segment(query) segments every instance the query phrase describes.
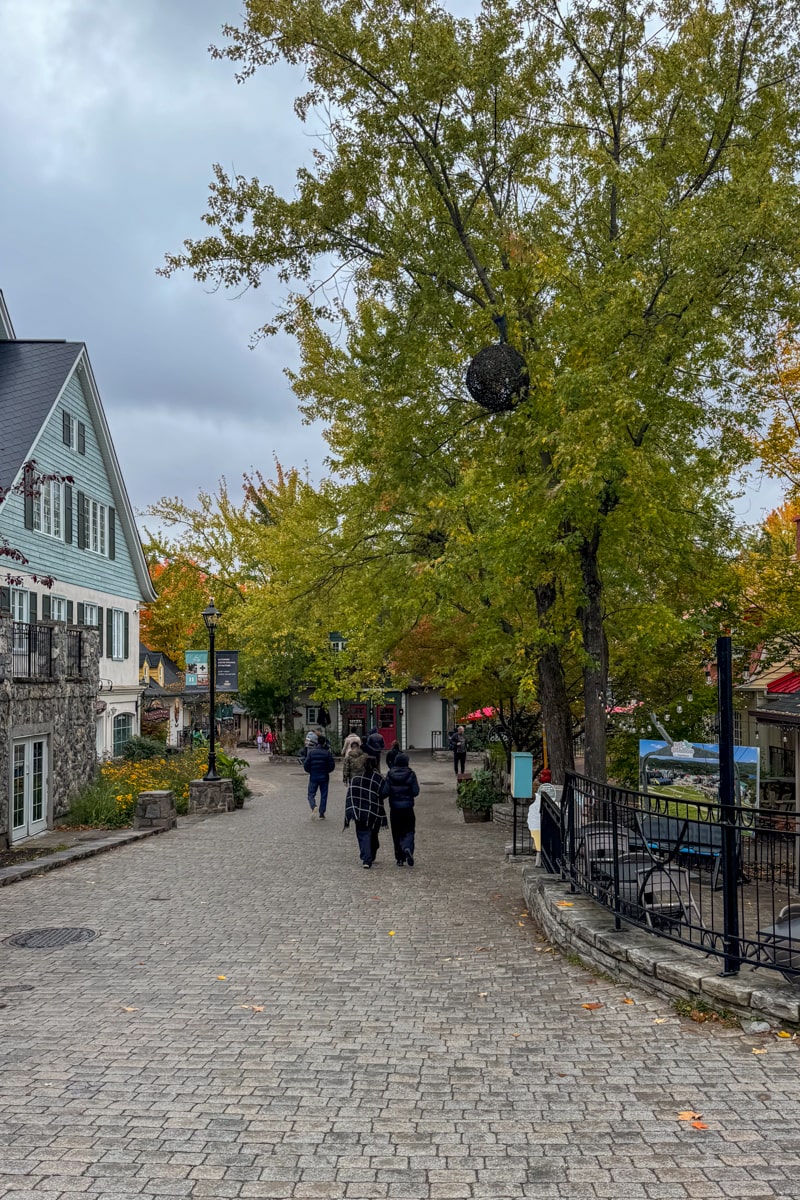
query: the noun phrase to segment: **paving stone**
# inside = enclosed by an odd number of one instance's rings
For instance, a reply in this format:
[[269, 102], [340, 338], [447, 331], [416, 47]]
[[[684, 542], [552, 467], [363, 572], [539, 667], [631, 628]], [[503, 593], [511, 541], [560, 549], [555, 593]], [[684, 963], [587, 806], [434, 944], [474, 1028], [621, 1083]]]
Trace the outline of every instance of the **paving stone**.
[[[800, 1080], [796, 1045], [765, 1041], [769, 1053], [754, 1057], [752, 1034], [679, 1021], [667, 1002], [616, 986], [553, 954], [523, 912], [521, 871], [503, 861], [503, 829], [461, 822], [447, 765], [419, 756], [418, 775], [444, 785], [422, 790], [418, 811], [418, 852], [415, 870], [395, 871], [387, 833], [374, 871], [360, 870], [353, 831], [341, 832], [343, 788], [334, 776], [328, 822], [309, 821], [304, 779], [293, 764], [254, 763], [254, 796], [241, 811], [181, 822], [176, 832], [22, 882], [4, 892], [0, 937], [24, 928], [63, 924], [97, 928], [99, 937], [82, 947], [39, 953], [4, 947], [3, 982], [31, 985], [32, 991], [5, 994], [0, 1020], [0, 1197], [83, 1196], [112, 1200], [174, 1196], [282, 1200], [654, 1200], [797, 1196], [796, 1164], [800, 1150]], [[637, 954], [656, 971], [664, 945], [637, 933], [620, 970]], [[709, 1131], [694, 1131], [676, 1120], [686, 1107], [702, 1112]], [[604, 921], [596, 943], [610, 952], [618, 940]], [[560, 884], [548, 890], [552, 903], [570, 895]], [[800, 995], [785, 989], [787, 1012]]]

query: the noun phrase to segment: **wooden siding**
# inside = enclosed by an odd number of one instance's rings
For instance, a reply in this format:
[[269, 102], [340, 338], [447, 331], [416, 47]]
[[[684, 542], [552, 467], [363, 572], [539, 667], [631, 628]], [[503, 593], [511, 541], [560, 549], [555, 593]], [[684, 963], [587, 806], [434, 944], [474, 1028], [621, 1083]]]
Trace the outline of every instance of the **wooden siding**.
[[[115, 559], [111, 560], [87, 549], [79, 549], [77, 542], [77, 495], [79, 491], [110, 508], [117, 508], [79, 378], [74, 373], [40, 435], [33, 454], [40, 472], [72, 475], [73, 541], [69, 544], [36, 531], [25, 529], [23, 497], [10, 495], [0, 513], [0, 532], [27, 557], [30, 564], [20, 570], [25, 574], [50, 574], [60, 581], [135, 600], [143, 600], [128, 546], [117, 513], [115, 525]], [[65, 445], [62, 436], [64, 410], [86, 426], [86, 455]], [[13, 563], [6, 566], [13, 571]]]

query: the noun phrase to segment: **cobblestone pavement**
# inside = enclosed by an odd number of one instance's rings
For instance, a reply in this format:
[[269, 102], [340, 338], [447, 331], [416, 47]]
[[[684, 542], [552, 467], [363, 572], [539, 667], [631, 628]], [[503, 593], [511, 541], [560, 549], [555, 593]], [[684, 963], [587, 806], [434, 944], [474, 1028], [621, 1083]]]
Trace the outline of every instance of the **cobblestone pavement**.
[[[40, 952], [0, 945], [0, 1197], [124, 1197], [471, 1198], [696, 1198], [800, 1196], [800, 1062], [796, 1043], [681, 1021], [664, 1003], [639, 994], [627, 1005], [622, 990], [549, 952], [521, 910], [519, 868], [501, 862], [502, 832], [491, 826], [461, 824], [447, 767], [420, 759], [418, 866], [395, 869], [387, 836], [375, 870], [360, 870], [353, 831], [341, 832], [342, 786], [336, 781], [327, 822], [310, 821], [298, 767], [256, 763], [257, 796], [240, 812], [183, 825], [180, 830], [3, 890], [0, 937], [39, 926], [89, 926], [99, 935], [85, 946]], [[702, 1114], [703, 1130], [676, 1119], [688, 1108]]]

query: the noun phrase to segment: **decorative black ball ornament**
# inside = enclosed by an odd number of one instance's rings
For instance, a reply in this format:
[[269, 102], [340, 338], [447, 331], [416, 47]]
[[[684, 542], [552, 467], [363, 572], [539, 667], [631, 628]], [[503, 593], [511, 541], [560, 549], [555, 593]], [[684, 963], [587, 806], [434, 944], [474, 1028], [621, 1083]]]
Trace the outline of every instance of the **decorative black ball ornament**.
[[511, 411], [527, 396], [529, 377], [526, 361], [522, 354], [508, 343], [495, 343], [480, 350], [470, 362], [466, 376], [466, 386], [473, 399], [483, 407], [492, 412], [502, 412]]

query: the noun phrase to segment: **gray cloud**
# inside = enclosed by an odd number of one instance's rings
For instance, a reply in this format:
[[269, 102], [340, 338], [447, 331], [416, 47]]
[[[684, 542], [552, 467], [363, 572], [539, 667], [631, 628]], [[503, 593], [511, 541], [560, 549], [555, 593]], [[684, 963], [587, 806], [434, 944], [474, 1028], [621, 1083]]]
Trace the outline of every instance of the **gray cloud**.
[[319, 430], [303, 427], [282, 368], [296, 364], [296, 349], [289, 339], [275, 339], [248, 350], [251, 332], [272, 315], [280, 297], [270, 284], [237, 300], [225, 293], [209, 294], [187, 277], [165, 281], [154, 274], [165, 253], [202, 230], [200, 219], [214, 160], [290, 189], [296, 165], [308, 154], [309, 140], [290, 108], [299, 80], [289, 69], [277, 69], [238, 88], [230, 65], [210, 60], [207, 45], [220, 40], [221, 23], [239, 19], [239, 0], [62, 0], [0, 0], [0, 120], [3, 130], [4, 186], [0, 195], [0, 279], [19, 335], [86, 340], [133, 503], [140, 508], [164, 494], [190, 496], [200, 488], [212, 489], [221, 473], [233, 483], [253, 464], [269, 472], [274, 451], [286, 464], [308, 464], [317, 476], [326, 450]]

